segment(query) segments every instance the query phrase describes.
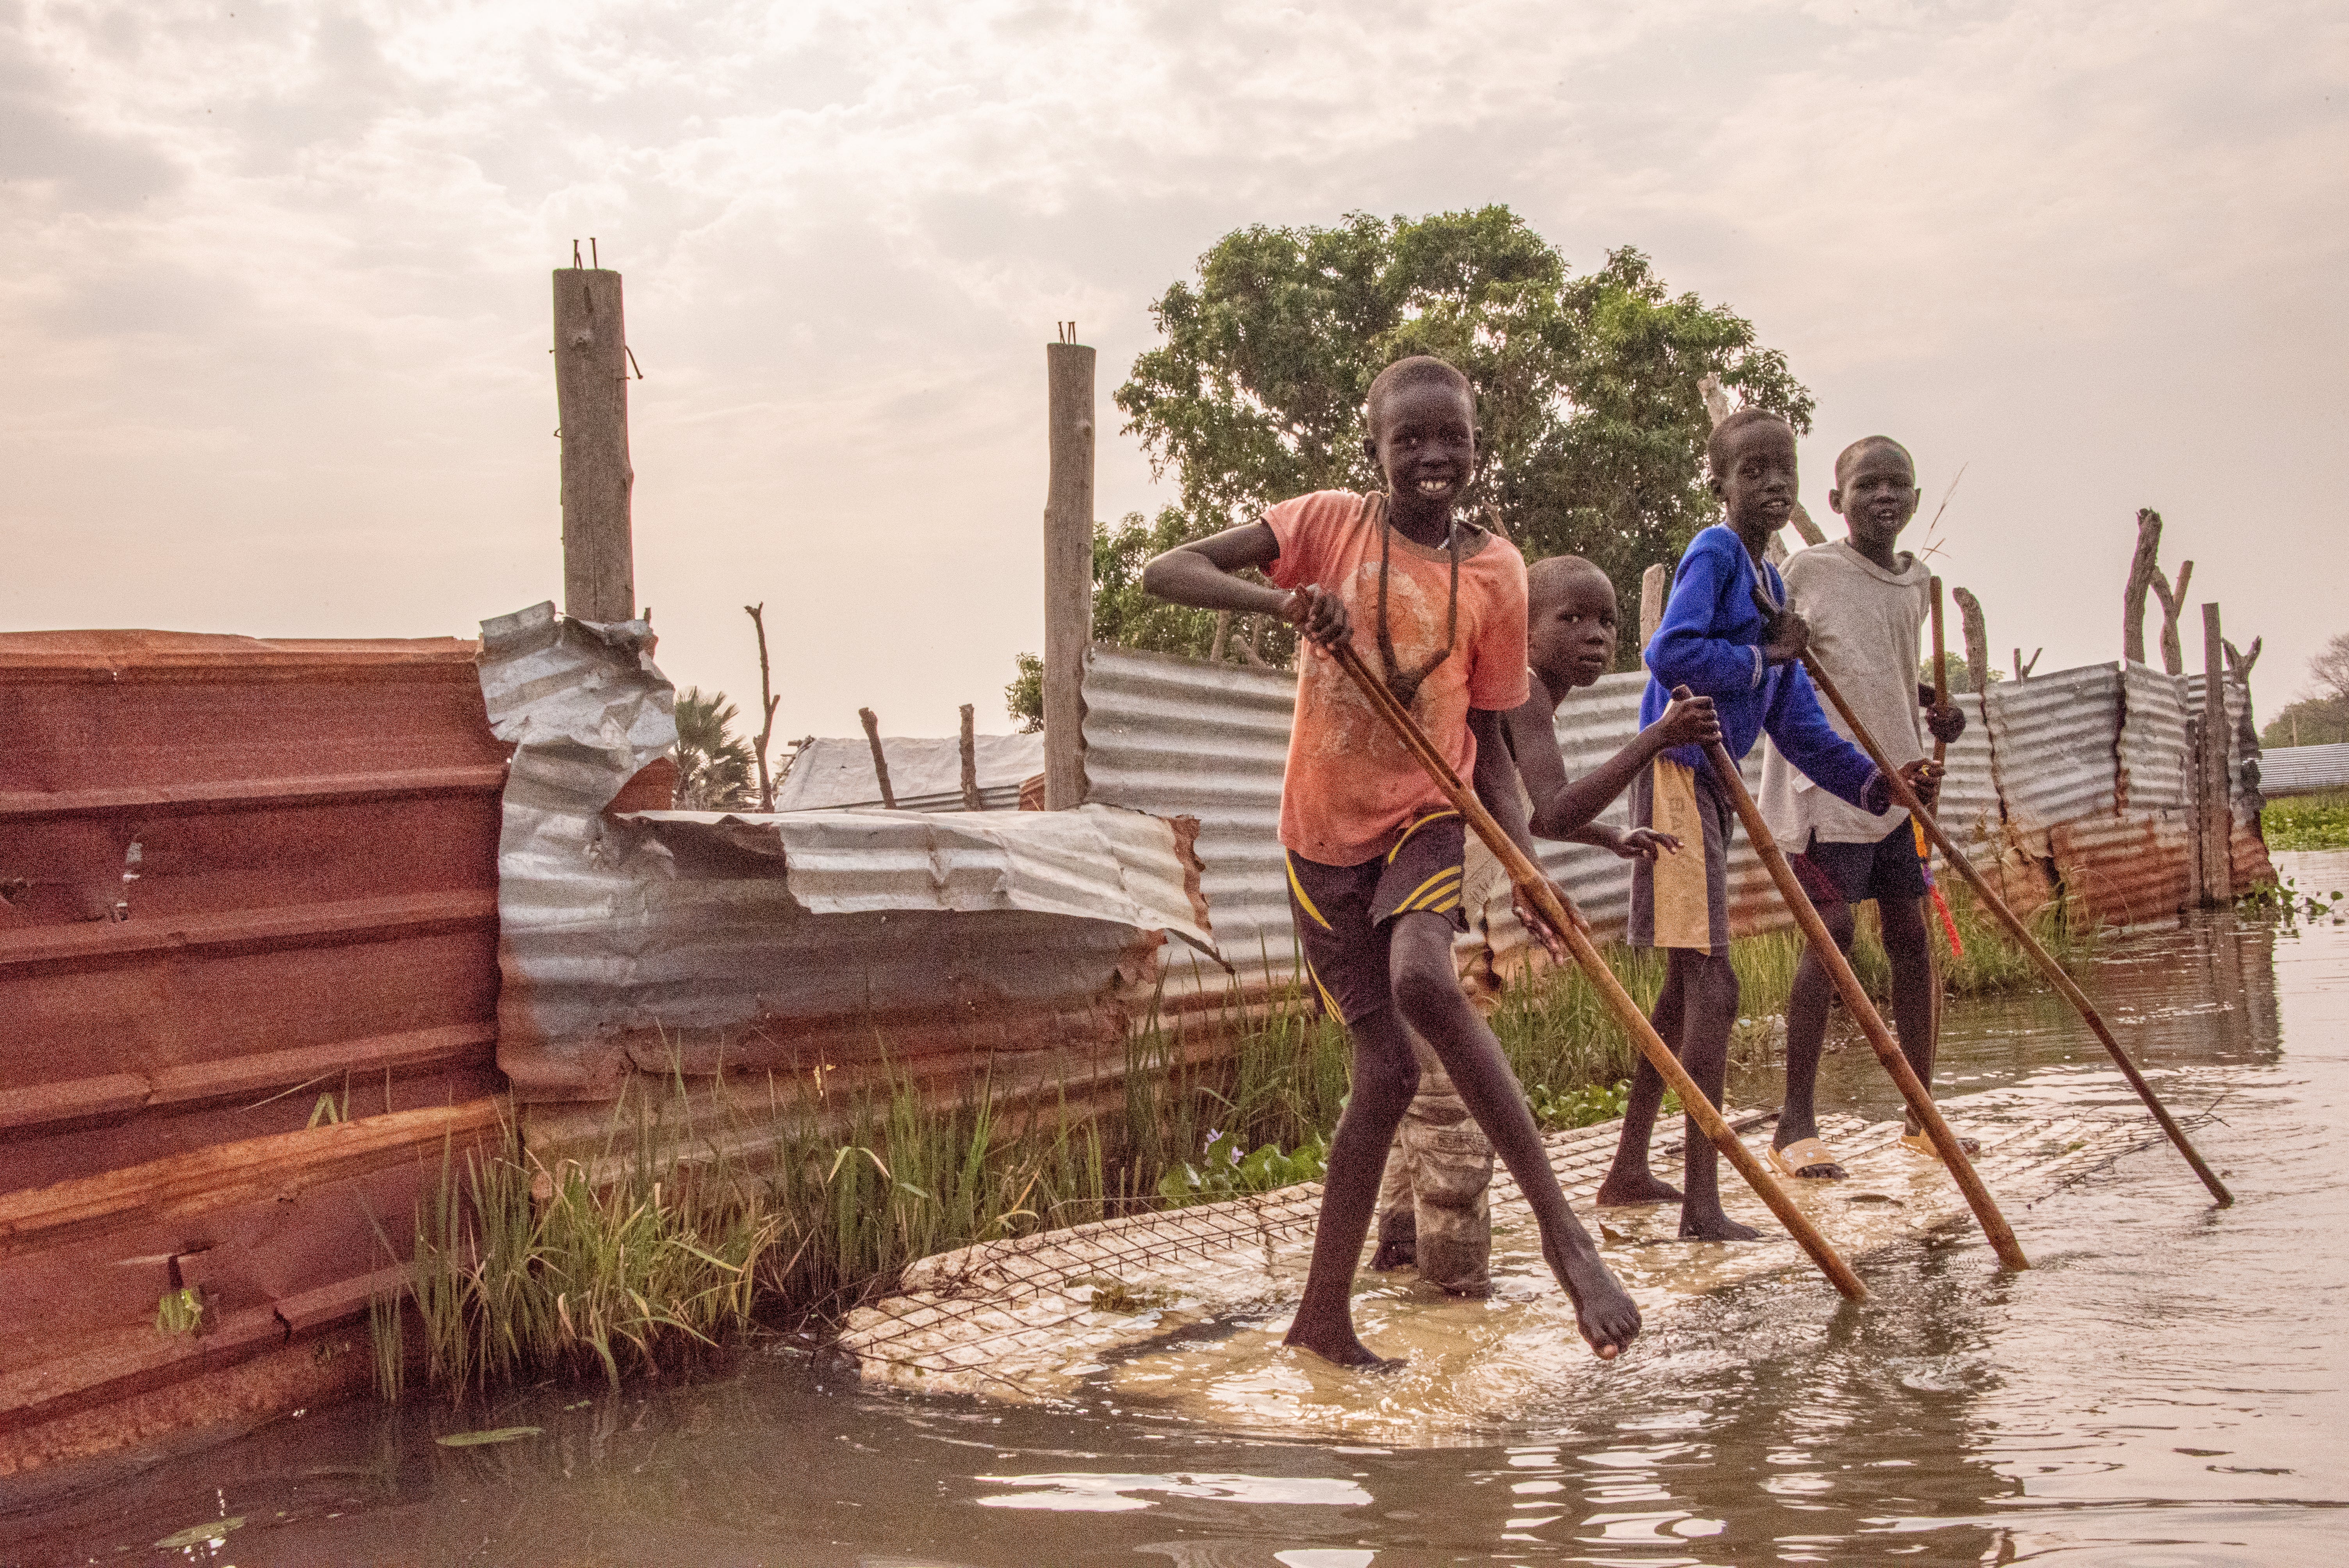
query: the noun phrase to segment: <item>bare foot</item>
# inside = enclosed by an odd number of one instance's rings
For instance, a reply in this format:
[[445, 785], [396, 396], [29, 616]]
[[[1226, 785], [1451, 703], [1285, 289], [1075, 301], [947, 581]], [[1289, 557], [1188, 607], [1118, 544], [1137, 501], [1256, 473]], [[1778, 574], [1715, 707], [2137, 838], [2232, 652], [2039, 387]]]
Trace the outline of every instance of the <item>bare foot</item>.
[[1333, 1335], [1308, 1337], [1301, 1336], [1298, 1327], [1293, 1326], [1283, 1342], [1288, 1346], [1309, 1352], [1340, 1367], [1365, 1371], [1388, 1372], [1401, 1369], [1406, 1363], [1404, 1358], [1381, 1357], [1363, 1346], [1349, 1326]]
[[1727, 1242], [1753, 1241], [1759, 1238], [1760, 1231], [1731, 1220], [1717, 1208], [1709, 1216], [1692, 1215], [1684, 1211], [1679, 1232], [1680, 1239]]
[[1618, 1207], [1681, 1202], [1683, 1196], [1680, 1190], [1655, 1177], [1651, 1172], [1643, 1170], [1634, 1174], [1611, 1172], [1598, 1191], [1593, 1202], [1599, 1207]]
[[1628, 1347], [1641, 1329], [1641, 1316], [1635, 1303], [1596, 1253], [1561, 1257], [1545, 1248], [1546, 1257], [1577, 1308], [1578, 1329], [1601, 1359], [1612, 1360]]

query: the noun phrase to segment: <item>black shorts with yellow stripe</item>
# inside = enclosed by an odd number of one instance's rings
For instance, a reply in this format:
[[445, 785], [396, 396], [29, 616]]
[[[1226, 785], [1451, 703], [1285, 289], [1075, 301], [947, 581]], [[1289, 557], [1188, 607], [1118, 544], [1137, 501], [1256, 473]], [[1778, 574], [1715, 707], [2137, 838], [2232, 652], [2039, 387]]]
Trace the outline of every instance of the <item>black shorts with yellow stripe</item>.
[[1390, 922], [1402, 913], [1423, 912], [1445, 917], [1458, 932], [1467, 929], [1461, 901], [1464, 847], [1464, 827], [1457, 810], [1444, 810], [1425, 813], [1406, 825], [1385, 854], [1352, 867], [1328, 867], [1288, 851], [1286, 857], [1293, 916], [1311, 982], [1325, 1010], [1349, 1024], [1390, 1003]]

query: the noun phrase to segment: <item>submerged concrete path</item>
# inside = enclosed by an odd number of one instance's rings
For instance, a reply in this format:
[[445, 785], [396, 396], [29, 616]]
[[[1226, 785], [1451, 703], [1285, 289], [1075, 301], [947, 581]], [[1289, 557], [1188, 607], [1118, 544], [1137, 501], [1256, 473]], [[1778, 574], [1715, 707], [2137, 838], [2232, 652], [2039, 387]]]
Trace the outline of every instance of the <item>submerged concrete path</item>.
[[[907, 1271], [901, 1293], [851, 1315], [839, 1342], [871, 1383], [1025, 1402], [1062, 1399], [1104, 1387], [1123, 1399], [1172, 1401], [1237, 1425], [1309, 1426], [1387, 1437], [1505, 1416], [1522, 1392], [1602, 1370], [1574, 1330], [1570, 1305], [1542, 1265], [1530, 1212], [1505, 1171], [1494, 1179], [1494, 1297], [1464, 1302], [1416, 1283], [1411, 1270], [1361, 1276], [1355, 1305], [1364, 1341], [1411, 1364], [1365, 1398], [1363, 1379], [1277, 1346], [1303, 1281], [1321, 1188], [1309, 1183], [1242, 1199], [1078, 1226], [936, 1255]], [[1838, 1300], [1750, 1191], [1723, 1190], [1733, 1214], [1764, 1229], [1764, 1240], [1735, 1244], [1680, 1242], [1676, 1206], [1594, 1210], [1590, 1199], [1616, 1146], [1618, 1121], [1549, 1136], [1549, 1159], [1580, 1214], [1599, 1219], [1605, 1257], [1640, 1303], [1648, 1328], [1619, 1371], [1659, 1348], [1674, 1308], [1724, 1285], [1784, 1274], [1784, 1288], [1816, 1293], [1822, 1315], [1837, 1311]], [[1940, 1163], [1899, 1143], [1899, 1124], [1841, 1118], [1822, 1130], [1851, 1174], [1847, 1181], [1786, 1182], [1836, 1246], [1855, 1262], [1921, 1234], [1953, 1238], [1973, 1222]], [[2043, 1102], [1989, 1094], [1954, 1112], [1983, 1147], [1976, 1167], [2013, 1215], [2146, 1140], [2149, 1124], [2113, 1109], [2049, 1116]], [[1758, 1156], [1766, 1149], [1772, 1111], [1731, 1117]], [[1672, 1171], [1678, 1139], [1657, 1142], [1656, 1168]]]

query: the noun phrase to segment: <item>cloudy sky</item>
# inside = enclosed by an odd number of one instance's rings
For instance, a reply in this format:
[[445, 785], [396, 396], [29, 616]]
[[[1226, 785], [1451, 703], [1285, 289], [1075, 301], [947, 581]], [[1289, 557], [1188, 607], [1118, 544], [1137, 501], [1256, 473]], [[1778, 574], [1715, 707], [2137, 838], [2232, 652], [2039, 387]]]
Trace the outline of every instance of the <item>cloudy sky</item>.
[[144, 626], [297, 636], [448, 634], [561, 592], [548, 272], [590, 235], [627, 281], [639, 597], [652, 607], [673, 679], [756, 693], [744, 602], [764, 599], [784, 693], [781, 733], [853, 734], [863, 704], [894, 734], [950, 733], [959, 701], [996, 729], [1014, 653], [1040, 647], [1045, 341], [1069, 317], [1102, 354], [1102, 512], [1152, 507], [1164, 492], [1106, 400], [1152, 335], [1145, 306], [1230, 228], [1510, 203], [1582, 267], [1622, 243], [1649, 251], [1667, 281], [1747, 315], [1819, 398], [1805, 495], [1823, 518], [1828, 461], [1845, 441], [1882, 429], [1917, 450], [1930, 511], [1964, 469], [1944, 523], [1943, 574], [1985, 601], [1993, 648], [2045, 646], [2042, 672], [2118, 655], [2118, 598], [2139, 506], [2155, 506], [2237, 642], [2267, 639], [2254, 686], [2264, 712], [2301, 693], [2308, 655], [2349, 621], [2341, 428], [2349, 246], [2349, 15], [2334, 3], [1556, 4], [736, 4], [0, 3], [0, 321], [10, 370], [0, 396], [0, 628]]

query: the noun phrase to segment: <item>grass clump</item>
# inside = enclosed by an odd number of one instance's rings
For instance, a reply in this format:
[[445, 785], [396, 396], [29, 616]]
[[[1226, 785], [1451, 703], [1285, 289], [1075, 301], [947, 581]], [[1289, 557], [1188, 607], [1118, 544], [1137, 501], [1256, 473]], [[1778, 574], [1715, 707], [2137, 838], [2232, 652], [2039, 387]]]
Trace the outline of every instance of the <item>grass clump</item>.
[[[1007, 1110], [982, 1078], [954, 1105], [905, 1079], [842, 1105], [732, 1106], [722, 1085], [690, 1090], [681, 1076], [650, 1082], [616, 1109], [606, 1148], [595, 1162], [533, 1160], [511, 1127], [498, 1145], [450, 1162], [415, 1219], [410, 1313], [388, 1296], [370, 1307], [378, 1387], [396, 1399], [412, 1366], [430, 1388], [464, 1398], [526, 1377], [600, 1372], [610, 1382], [764, 1322], [823, 1324], [889, 1292], [915, 1260], [969, 1244], [1137, 1212], [1226, 1198], [1319, 1178], [1348, 1087], [1346, 1036], [1293, 988], [1270, 1002], [1186, 1021], [1216, 1040], [1206, 1060], [1172, 1023], [1155, 1018], [1129, 1043], [1121, 1096], [1103, 1107], [1050, 1099]], [[1541, 1123], [1556, 1130], [1618, 1117], [1635, 1057], [1630, 1038], [1578, 970], [1548, 970], [1503, 993], [1490, 1019]], [[1949, 894], [1968, 953], [1944, 972], [1960, 995], [2035, 982], [2035, 970], [1956, 888]], [[1797, 935], [1778, 931], [1733, 944], [1749, 1026], [1783, 1008], [1802, 949]], [[1602, 951], [1641, 1009], [1652, 1009], [1666, 970], [1661, 954], [1614, 946]], [[2060, 960], [2076, 964], [2094, 951], [2095, 929], [2053, 907], [2033, 917], [2033, 929]], [[1868, 913], [1855, 954], [1862, 977], [1881, 993], [1887, 972]], [[409, 1356], [409, 1324], [421, 1326], [419, 1353]]]
[[2316, 851], [2349, 848], [2349, 790], [2337, 790], [2271, 800], [2263, 807], [2261, 819], [2261, 833], [2270, 850]]

